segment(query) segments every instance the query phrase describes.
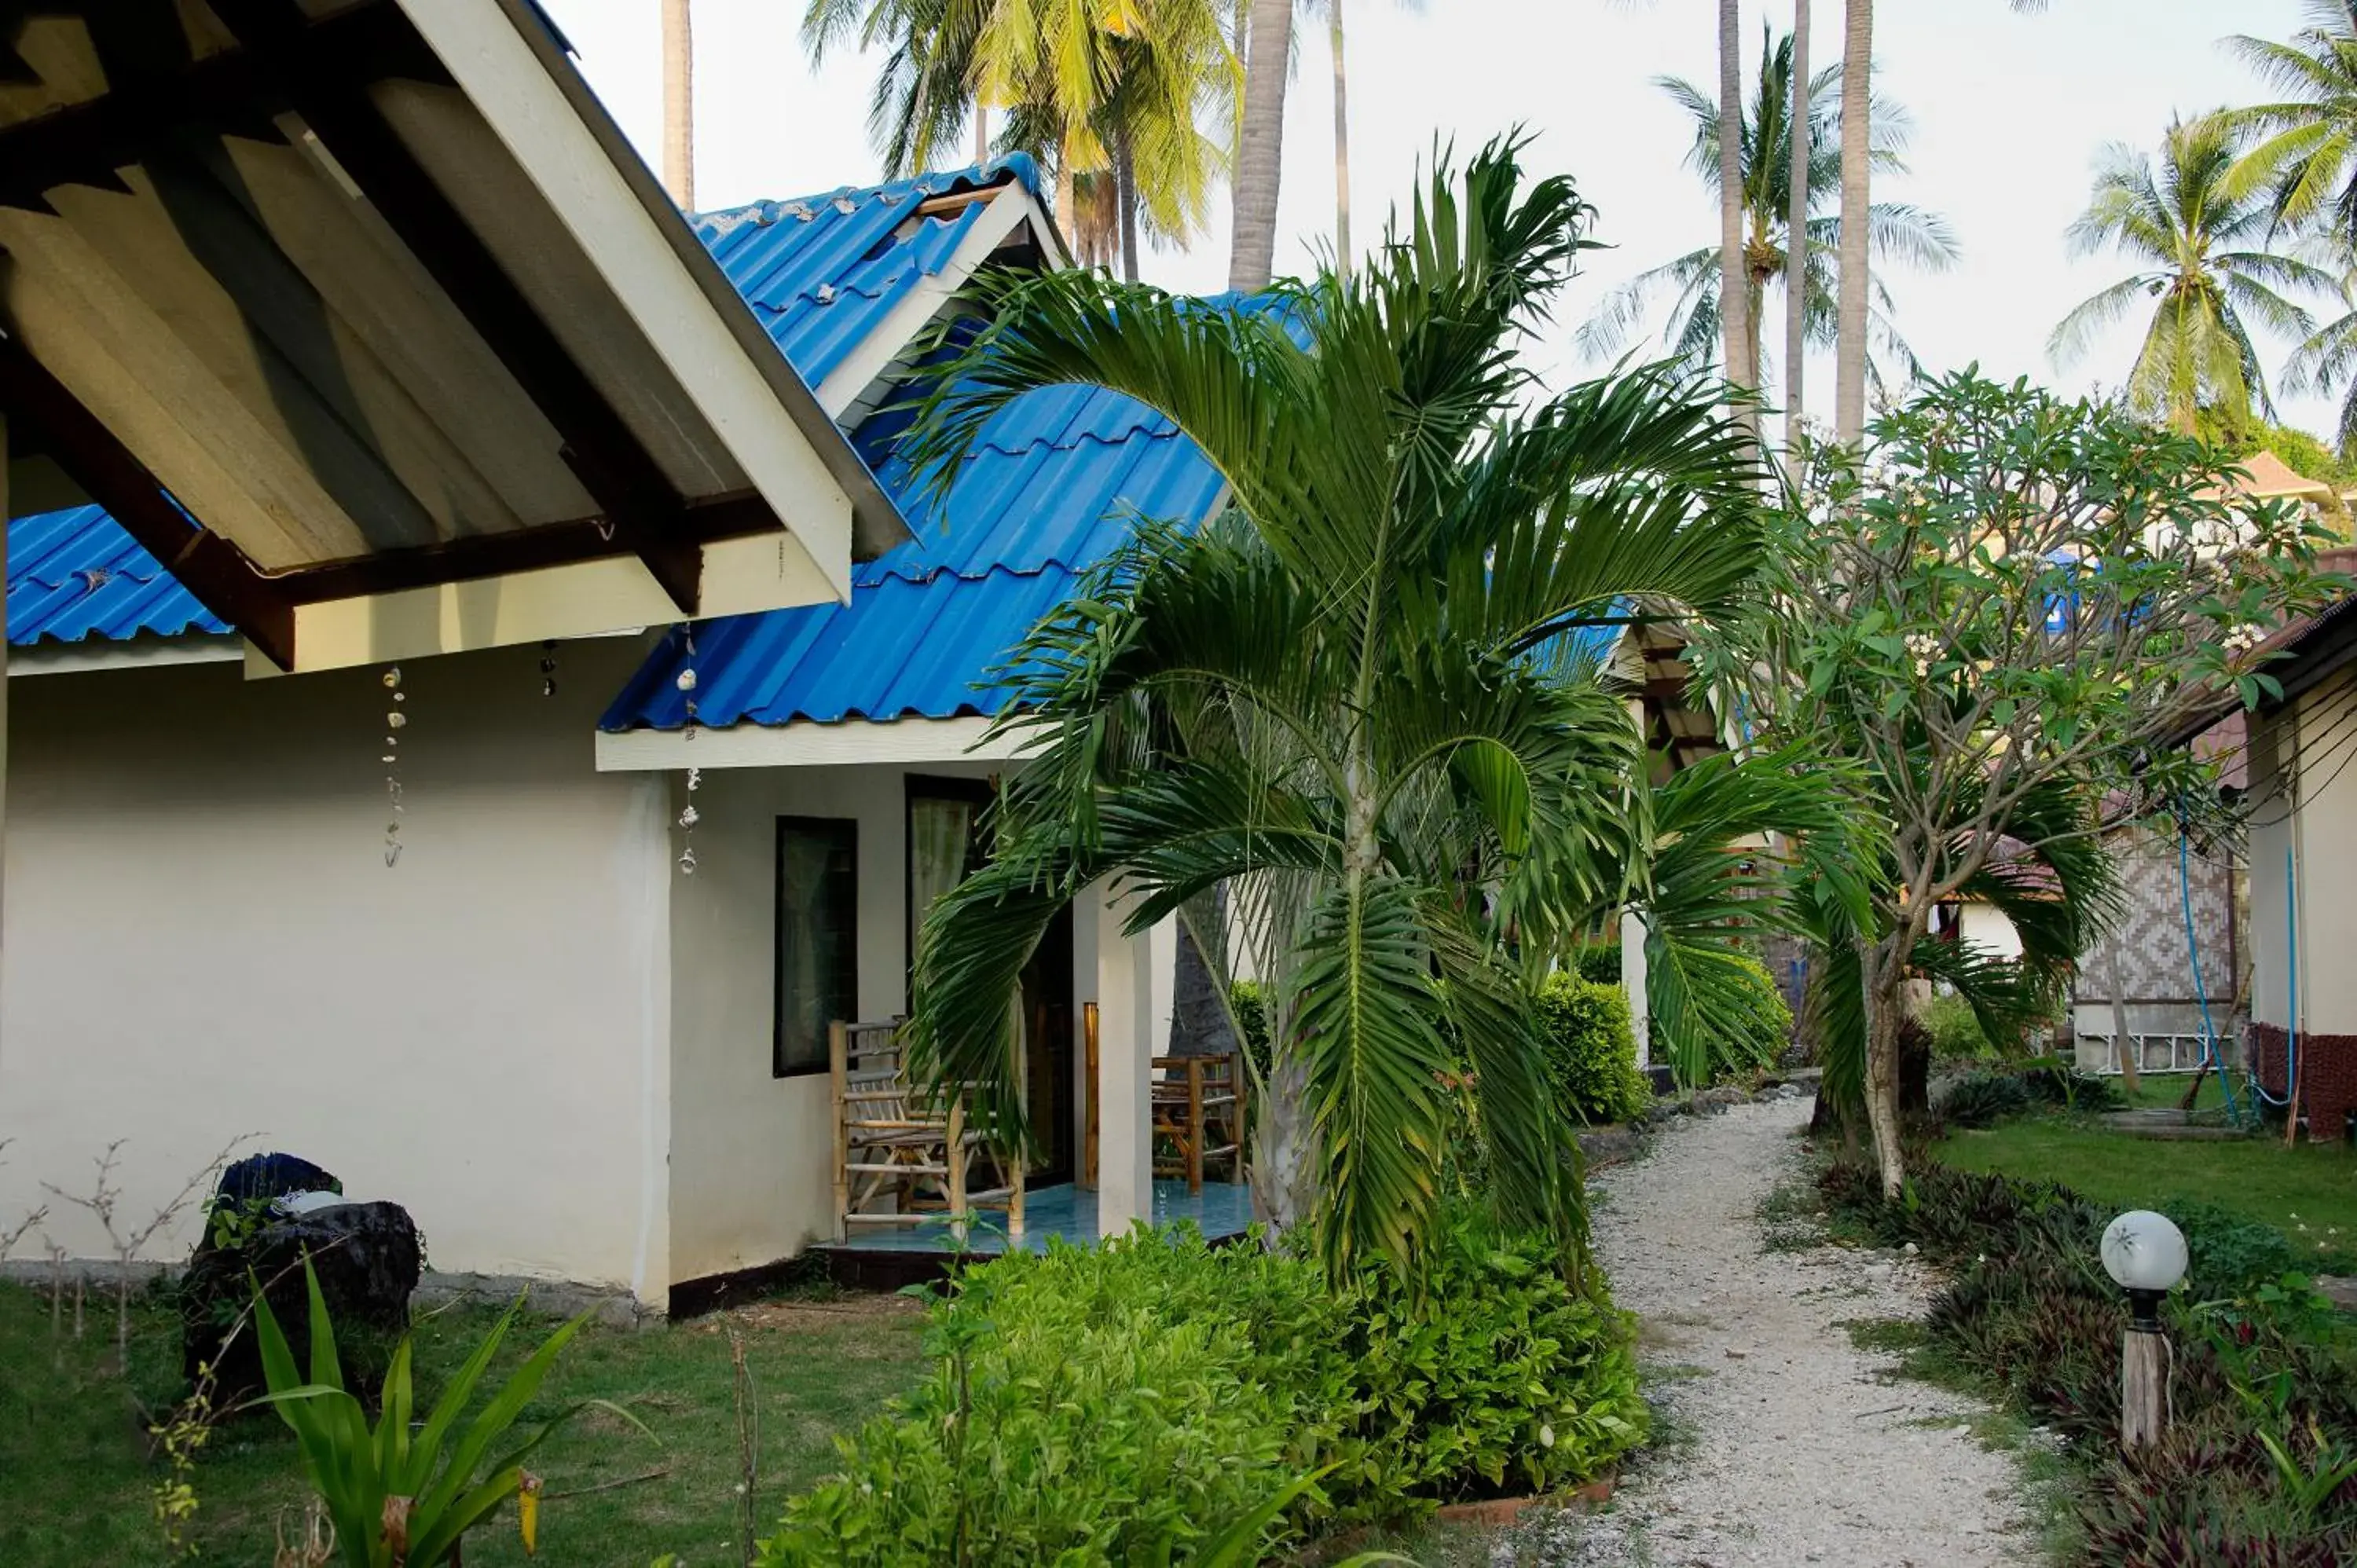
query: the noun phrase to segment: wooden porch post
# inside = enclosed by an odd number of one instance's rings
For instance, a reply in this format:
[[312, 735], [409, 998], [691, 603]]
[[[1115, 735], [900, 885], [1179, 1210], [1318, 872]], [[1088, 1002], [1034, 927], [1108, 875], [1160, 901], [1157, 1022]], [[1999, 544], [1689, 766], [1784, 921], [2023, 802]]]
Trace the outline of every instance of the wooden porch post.
[[848, 1166], [849, 1150], [846, 1098], [848, 1056], [847, 1051], [848, 1025], [841, 1019], [829, 1024], [833, 1145], [834, 1239], [839, 1242], [846, 1239], [850, 1189]]

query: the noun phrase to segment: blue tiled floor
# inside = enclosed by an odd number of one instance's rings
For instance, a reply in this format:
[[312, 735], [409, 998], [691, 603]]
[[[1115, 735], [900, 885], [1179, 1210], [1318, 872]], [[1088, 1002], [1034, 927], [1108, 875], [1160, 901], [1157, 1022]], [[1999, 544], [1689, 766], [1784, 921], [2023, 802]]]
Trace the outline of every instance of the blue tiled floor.
[[[1050, 1235], [1083, 1244], [1097, 1241], [1097, 1194], [1067, 1184], [1032, 1189], [1027, 1195], [1025, 1236], [1014, 1243], [997, 1229], [1005, 1217], [993, 1212], [971, 1229], [966, 1251], [995, 1255], [1015, 1245], [1042, 1252]], [[1207, 1238], [1215, 1240], [1243, 1233], [1252, 1222], [1250, 1187], [1207, 1179], [1200, 1196], [1190, 1196], [1184, 1181], [1157, 1181], [1154, 1185], [1154, 1222], [1158, 1226], [1191, 1219]], [[914, 1226], [861, 1227], [834, 1251], [897, 1253], [956, 1252], [959, 1249], [947, 1220], [929, 1220]]]

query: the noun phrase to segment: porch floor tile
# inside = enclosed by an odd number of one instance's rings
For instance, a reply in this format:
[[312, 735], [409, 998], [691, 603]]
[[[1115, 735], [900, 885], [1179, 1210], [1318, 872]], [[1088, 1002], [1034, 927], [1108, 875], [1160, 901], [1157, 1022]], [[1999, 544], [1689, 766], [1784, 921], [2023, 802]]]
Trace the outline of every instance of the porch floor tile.
[[[993, 1211], [971, 1228], [964, 1250], [973, 1254], [998, 1254], [1015, 1246], [1043, 1252], [1051, 1235], [1084, 1246], [1097, 1241], [1097, 1192], [1061, 1184], [1030, 1189], [1027, 1195], [1025, 1235], [1015, 1243], [998, 1228], [1005, 1217]], [[1190, 1195], [1183, 1180], [1154, 1182], [1153, 1222], [1158, 1227], [1191, 1219], [1207, 1238], [1214, 1240], [1243, 1233], [1253, 1220], [1250, 1186], [1207, 1179], [1200, 1195]], [[946, 1219], [929, 1219], [917, 1225], [861, 1228], [841, 1243], [821, 1243], [822, 1249], [836, 1252], [923, 1253], [953, 1254], [961, 1250]]]

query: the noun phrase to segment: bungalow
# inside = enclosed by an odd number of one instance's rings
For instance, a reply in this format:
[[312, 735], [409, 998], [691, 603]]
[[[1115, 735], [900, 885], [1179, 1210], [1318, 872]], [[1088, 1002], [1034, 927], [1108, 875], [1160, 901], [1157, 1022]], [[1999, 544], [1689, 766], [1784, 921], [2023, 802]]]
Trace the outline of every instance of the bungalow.
[[[300, 1154], [415, 1215], [437, 1272], [584, 1282], [662, 1311], [680, 1287], [773, 1264], [835, 1231], [826, 1022], [901, 1012], [916, 914], [979, 855], [974, 822], [993, 782], [1021, 758], [977, 744], [1003, 701], [987, 678], [1011, 645], [1143, 516], [1195, 524], [1221, 502], [1220, 477], [1176, 428], [1126, 399], [1088, 389], [1033, 394], [992, 424], [943, 499], [919, 489], [891, 451], [915, 348], [979, 269], [1064, 264], [1031, 164], [1022, 160], [704, 216], [696, 234], [906, 514], [916, 537], [856, 567], [849, 601], [279, 680], [251, 680], [242, 643], [103, 511], [89, 506], [10, 524], [6, 606], [14, 703], [5, 973], [0, 973], [0, 1228], [43, 1200], [42, 1182], [74, 1190], [111, 1143], [126, 1210], [160, 1203], [232, 1136]], [[1073, 1179], [1090, 1089], [1075, 1035], [1092, 1005], [1103, 1026], [1104, 1150], [1095, 1223], [1117, 1229], [1171, 1196], [1146, 1168], [1145, 1062], [1167, 1036], [1173, 936], [1124, 937], [1118, 907], [1092, 891], [1040, 953], [1026, 993], [1043, 1183]], [[54, 1202], [43, 1232], [73, 1257], [106, 1252], [87, 1218]]]

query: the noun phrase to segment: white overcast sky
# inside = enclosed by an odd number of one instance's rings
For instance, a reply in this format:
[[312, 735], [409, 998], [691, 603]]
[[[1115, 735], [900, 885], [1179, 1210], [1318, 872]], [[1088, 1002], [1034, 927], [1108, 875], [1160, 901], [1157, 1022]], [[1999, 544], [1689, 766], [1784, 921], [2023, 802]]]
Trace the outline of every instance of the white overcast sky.
[[[2107, 141], [2155, 146], [2169, 116], [2254, 98], [2257, 87], [2218, 41], [2233, 31], [2286, 38], [2300, 24], [2300, 0], [2054, 0], [2043, 13], [2017, 16], [2003, 0], [1884, 0], [1877, 7], [1879, 88], [1910, 111], [1916, 125], [1909, 174], [1877, 180], [1877, 198], [1910, 200], [1947, 215], [1964, 254], [1945, 276], [1889, 273], [1901, 329], [1933, 370], [1969, 363], [2077, 391], [2123, 377], [2137, 334], [2125, 329], [2067, 371], [2048, 362], [2045, 338], [2069, 306], [2126, 272], [2115, 258], [2069, 258], [2062, 231], [2085, 201], [2094, 152]], [[1404, 198], [1437, 134], [1465, 148], [1518, 124], [1536, 133], [1532, 165], [1571, 173], [1599, 213], [1596, 236], [1614, 248], [1591, 253], [1539, 355], [1555, 380], [1578, 371], [1568, 334], [1611, 283], [1713, 236], [1716, 205], [1683, 163], [1691, 133], [1652, 81], [1660, 73], [1715, 81], [1715, 5], [1703, 0], [1350, 0], [1354, 212], [1362, 244], [1387, 207]], [[871, 181], [878, 170], [865, 128], [874, 62], [847, 53], [813, 73], [796, 32], [804, 0], [694, 0], [698, 206], [714, 208]], [[575, 45], [587, 76], [643, 152], [656, 155], [660, 120], [660, 0], [544, 0]], [[1334, 204], [1329, 59], [1325, 25], [1304, 16], [1288, 113], [1278, 269], [1305, 271], [1332, 230]], [[1188, 252], [1149, 256], [1147, 277], [1173, 289], [1217, 289], [1225, 284], [1228, 212], [1222, 191], [1211, 231]], [[1789, 29], [1793, 0], [1744, 1], [1747, 75], [1755, 70], [1762, 16]], [[1840, 0], [1814, 0], [1812, 53], [1824, 64], [1838, 53]], [[2291, 421], [2328, 434], [2334, 408], [2315, 399], [2282, 403]], [[1813, 406], [1830, 379], [1813, 360]], [[2287, 344], [2265, 348], [2271, 381]]]

